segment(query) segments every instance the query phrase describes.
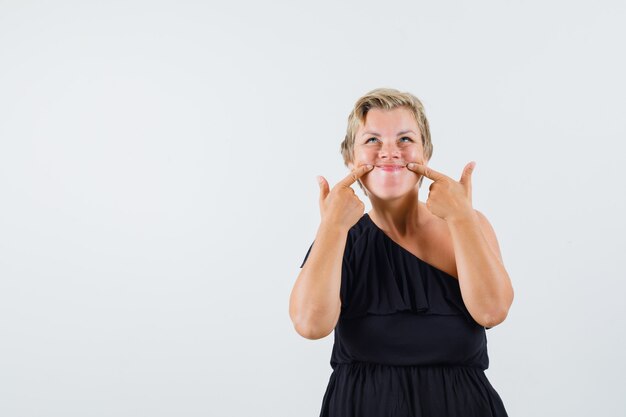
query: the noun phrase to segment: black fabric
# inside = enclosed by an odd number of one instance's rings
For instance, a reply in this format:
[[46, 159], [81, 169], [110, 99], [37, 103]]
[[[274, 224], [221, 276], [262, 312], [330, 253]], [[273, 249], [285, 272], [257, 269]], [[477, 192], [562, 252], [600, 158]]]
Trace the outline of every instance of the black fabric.
[[[385, 416], [412, 417], [472, 417], [507, 416], [503, 403], [483, 372], [489, 367], [486, 330], [472, 318], [463, 302], [458, 280], [452, 276], [420, 259], [395, 242], [373, 223], [366, 212], [348, 233], [343, 259], [340, 295], [342, 305], [339, 319], [334, 331], [334, 342], [330, 363], [333, 370], [323, 399], [320, 417], [381, 417]], [[302, 263], [303, 268], [313, 246], [313, 241]]]

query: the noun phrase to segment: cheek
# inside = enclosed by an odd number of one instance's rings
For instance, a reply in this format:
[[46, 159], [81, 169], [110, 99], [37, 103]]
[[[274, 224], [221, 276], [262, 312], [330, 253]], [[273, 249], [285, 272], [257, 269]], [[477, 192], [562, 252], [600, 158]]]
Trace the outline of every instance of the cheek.
[[376, 164], [376, 159], [377, 153], [371, 149], [357, 148], [354, 154], [355, 165], [368, 164]]
[[423, 155], [419, 147], [412, 146], [407, 148], [402, 151], [402, 157], [404, 161], [409, 162], [414, 162], [423, 163]]

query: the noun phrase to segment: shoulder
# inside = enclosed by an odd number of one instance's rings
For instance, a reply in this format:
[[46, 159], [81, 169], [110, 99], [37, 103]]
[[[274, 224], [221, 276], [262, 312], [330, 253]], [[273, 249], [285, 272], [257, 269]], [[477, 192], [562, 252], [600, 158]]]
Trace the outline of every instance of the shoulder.
[[492, 249], [496, 254], [502, 263], [502, 257], [497, 238], [495, 231], [489, 220], [487, 218], [483, 213], [476, 209], [474, 209], [475, 214], [478, 219], [482, 233]]

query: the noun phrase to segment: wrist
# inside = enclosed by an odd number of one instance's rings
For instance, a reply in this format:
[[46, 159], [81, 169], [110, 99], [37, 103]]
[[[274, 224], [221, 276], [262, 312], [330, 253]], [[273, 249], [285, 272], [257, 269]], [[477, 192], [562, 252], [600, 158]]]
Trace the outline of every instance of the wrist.
[[462, 212], [455, 214], [445, 219], [450, 224], [457, 225], [469, 223], [474, 223], [479, 221], [478, 217], [474, 209], [472, 209]]
[[328, 234], [347, 235], [350, 229], [330, 221], [321, 221], [319, 228], [319, 232]]

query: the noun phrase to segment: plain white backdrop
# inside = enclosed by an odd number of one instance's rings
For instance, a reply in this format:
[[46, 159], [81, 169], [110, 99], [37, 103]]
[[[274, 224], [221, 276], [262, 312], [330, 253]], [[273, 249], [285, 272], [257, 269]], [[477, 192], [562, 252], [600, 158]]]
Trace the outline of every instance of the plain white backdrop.
[[[319, 223], [317, 175], [324, 175], [333, 185], [347, 174], [339, 152], [349, 111], [358, 97], [377, 86], [413, 92], [423, 101], [431, 125], [434, 153], [429, 166], [458, 179], [465, 164], [474, 159], [473, 204], [491, 220], [516, 292], [508, 320], [487, 332], [491, 364], [486, 373], [512, 416], [623, 416], [626, 409], [624, 386], [626, 340], [624, 290], [625, 209], [626, 63], [624, 52], [626, 6], [620, 1], [445, 2], [336, 2], [44, 1], [0, 1], [0, 415], [7, 417], [54, 416], [317, 416], [331, 371], [329, 363], [333, 336], [312, 342], [295, 333], [288, 314], [289, 294]], [[430, 180], [423, 181], [421, 200], [425, 201]], [[355, 192], [371, 207], [356, 184]]]

